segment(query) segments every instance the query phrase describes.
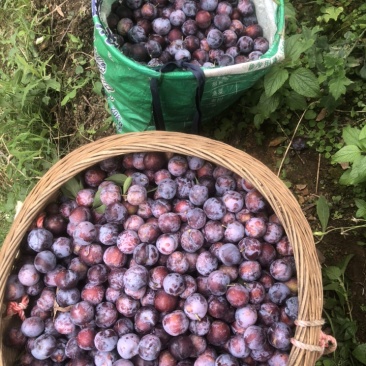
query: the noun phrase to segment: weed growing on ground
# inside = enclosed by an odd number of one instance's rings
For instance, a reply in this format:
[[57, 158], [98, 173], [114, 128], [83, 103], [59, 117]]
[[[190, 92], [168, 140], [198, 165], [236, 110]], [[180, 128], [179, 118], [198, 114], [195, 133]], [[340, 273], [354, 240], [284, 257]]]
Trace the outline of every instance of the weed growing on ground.
[[[350, 365], [354, 366], [366, 364], [366, 343], [360, 343], [357, 337], [357, 321], [353, 318], [352, 309], [352, 305], [348, 283], [345, 272], [354, 254], [348, 256], [337, 265], [322, 267], [324, 298], [324, 315], [332, 335], [336, 338], [338, 345], [338, 349], [332, 355], [323, 357], [317, 362], [316, 366], [325, 366]], [[330, 216], [330, 205], [324, 197], [320, 196], [317, 201], [316, 206], [317, 215], [320, 223], [321, 231], [314, 232], [315, 237], [319, 239], [317, 244], [328, 234], [335, 230], [339, 231], [342, 236], [348, 232], [366, 228], [366, 220], [358, 220], [357, 224], [350, 227], [346, 227], [334, 228], [328, 227]]]
[[[344, 121], [352, 119], [357, 126], [365, 120], [366, 75], [365, 52], [362, 40], [366, 31], [366, 4], [356, 5], [346, 0], [341, 0], [338, 7], [319, 1], [296, 5], [300, 12], [295, 9], [295, 3], [285, 2], [286, 29], [285, 60], [273, 66], [269, 71], [241, 100], [228, 118], [227, 114], [216, 124], [214, 134], [218, 139], [225, 139], [234, 133], [241, 134], [248, 130], [256, 132], [257, 142], [263, 141], [262, 126], [271, 126], [281, 134], [291, 135], [302, 112], [307, 110], [297, 135], [306, 136], [310, 145], [328, 159], [341, 146], [339, 140]], [[228, 127], [228, 119], [234, 122], [234, 130]], [[305, 16], [310, 13], [320, 14], [317, 18]]]
[[[75, 137], [63, 133], [56, 115], [58, 110], [74, 103], [77, 93], [88, 86], [100, 95], [102, 87], [96, 72], [92, 54], [87, 54], [82, 51], [84, 44], [78, 37], [68, 32], [65, 50], [66, 58], [72, 64], [71, 72], [66, 73], [55, 65], [55, 55], [42, 51], [53, 43], [53, 37], [49, 28], [44, 26], [44, 21], [49, 15], [49, 8], [36, 9], [31, 1], [19, 0], [15, 2], [4, 1], [0, 18], [0, 159], [1, 164], [0, 173], [1, 182], [0, 191], [0, 243], [7, 232], [14, 215], [17, 201], [23, 201], [31, 189], [42, 175], [61, 157], [68, 152], [69, 139]], [[96, 133], [80, 124], [72, 135], [85, 135], [89, 140]]]
[[338, 344], [338, 349], [331, 356], [323, 357], [316, 364], [316, 366], [336, 366], [340, 365], [349, 366], [360, 366], [366, 364], [366, 343], [360, 344], [356, 337], [357, 329], [357, 320], [352, 317], [352, 303], [349, 297], [349, 293], [348, 282], [345, 276], [345, 272], [353, 255], [349, 255], [338, 265], [326, 267], [323, 270], [324, 306], [324, 312], [326, 321], [330, 329], [331, 333], [336, 339]]

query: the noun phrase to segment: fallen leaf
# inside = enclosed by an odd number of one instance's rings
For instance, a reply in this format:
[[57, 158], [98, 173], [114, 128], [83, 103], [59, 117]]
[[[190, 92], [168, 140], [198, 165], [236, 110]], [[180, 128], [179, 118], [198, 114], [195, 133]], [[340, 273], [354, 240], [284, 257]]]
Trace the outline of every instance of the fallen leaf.
[[66, 17], [65, 16], [60, 6], [58, 5], [57, 4], [55, 9], [58, 14], [62, 17]]
[[303, 196], [298, 196], [298, 201], [301, 206], [305, 201]]
[[307, 186], [307, 184], [298, 184], [294, 187], [296, 187], [296, 189], [300, 190], [304, 190]]
[[269, 142], [269, 147], [276, 147], [280, 145], [282, 143], [287, 139], [285, 136], [281, 136], [283, 137], [278, 137]]
[[309, 190], [306, 188], [302, 190], [301, 193], [303, 196], [307, 196], [309, 194]]
[[321, 121], [326, 117], [327, 113], [327, 112], [326, 108], [323, 108], [319, 113], [316, 118], [316, 121]]
[[79, 9], [79, 15], [85, 15], [87, 12], [87, 8], [85, 6], [81, 6]]
[[[309, 203], [311, 204], [307, 204], [306, 206], [303, 206], [303, 211], [307, 211], [315, 207], [317, 205], [314, 203]], [[306, 201], [309, 201], [309, 197], [308, 200]]]
[[341, 166], [343, 170], [345, 170], [349, 168], [349, 162], [343, 162], [345, 163], [340, 163]]

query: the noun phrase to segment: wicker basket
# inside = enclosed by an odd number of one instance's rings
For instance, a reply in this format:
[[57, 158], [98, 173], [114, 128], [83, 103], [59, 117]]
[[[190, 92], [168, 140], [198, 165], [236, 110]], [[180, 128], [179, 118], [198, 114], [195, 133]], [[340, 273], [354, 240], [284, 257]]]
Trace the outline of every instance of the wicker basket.
[[[202, 137], [173, 132], [155, 132], [151, 131], [111, 136], [81, 147], [69, 154], [53, 166], [41, 179], [27, 197], [6, 238], [0, 253], [1, 272], [0, 277], [0, 300], [4, 298], [5, 283], [11, 271], [14, 259], [18, 254], [20, 244], [31, 224], [55, 195], [63, 184], [78, 173], [106, 158], [133, 152], [154, 151], [173, 152], [188, 155], [194, 155], [223, 166], [252, 182], [267, 200], [281, 221], [293, 247], [296, 264], [299, 289], [299, 317], [301, 326], [297, 326], [294, 338], [296, 346], [292, 347], [289, 365], [313, 366], [320, 355], [318, 346], [321, 332], [321, 321], [323, 302], [321, 272], [311, 230], [296, 199], [279, 178], [260, 162], [247, 154], [226, 144]], [[15, 352], [2, 345], [2, 330], [0, 336], [0, 365], [11, 366], [15, 356]], [[4, 327], [5, 320], [1, 318], [0, 328]]]

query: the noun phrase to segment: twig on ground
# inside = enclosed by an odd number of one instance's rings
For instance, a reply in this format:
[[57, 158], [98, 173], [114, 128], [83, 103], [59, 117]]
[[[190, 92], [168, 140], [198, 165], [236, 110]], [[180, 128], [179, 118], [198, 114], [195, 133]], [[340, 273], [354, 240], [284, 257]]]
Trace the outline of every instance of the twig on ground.
[[[68, 25], [67, 28], [63, 34], [59, 42], [61, 45], [63, 41], [63, 40], [68, 32], [74, 19], [72, 19]], [[64, 70], [64, 69], [66, 65], [66, 61], [65, 62], [65, 63], [62, 70]], [[69, 55], [68, 54], [66, 59], [67, 60]]]
[[[288, 141], [290, 141], [290, 137], [287, 134], [283, 128], [280, 123], [279, 124], [277, 120], [277, 123], [283, 134], [284, 134]], [[303, 164], [305, 165], [305, 163], [303, 159], [301, 157], [298, 151], [295, 151], [297, 156], [300, 160], [302, 163]]]
[[43, 16], [39, 19], [40, 22], [44, 20], [44, 18], [45, 18], [51, 15], [56, 12], [58, 12], [59, 8], [67, 2], [69, 1], [67, 0], [66, 0], [61, 3], [62, 4], [56, 5], [56, 6], [53, 10]]
[[84, 94], [83, 96], [82, 94], [82, 97], [91, 109], [94, 109], [90, 102], [89, 101]]
[[318, 186], [319, 180], [320, 170], [321, 154], [319, 153], [318, 157], [318, 161], [317, 172], [316, 181], [315, 194], [319, 193], [318, 192]]
[[278, 170], [277, 176], [281, 176], [280, 175], [282, 168], [282, 167], [287, 156], [289, 150], [292, 144], [294, 138], [301, 123], [303, 119], [306, 112], [310, 106], [310, 104], [308, 107], [303, 113], [300, 118], [294, 131], [290, 141], [287, 147], [284, 155], [281, 162], [280, 166]]

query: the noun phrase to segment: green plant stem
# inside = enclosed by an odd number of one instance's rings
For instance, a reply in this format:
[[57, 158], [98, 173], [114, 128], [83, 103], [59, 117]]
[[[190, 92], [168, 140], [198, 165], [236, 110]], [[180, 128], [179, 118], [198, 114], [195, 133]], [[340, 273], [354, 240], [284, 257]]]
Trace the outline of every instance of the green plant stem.
[[353, 113], [351, 112], [356, 113], [366, 113], [366, 111], [345, 111], [336, 109], [335, 111], [341, 113]]
[[348, 293], [348, 292], [344, 284], [344, 280], [343, 277], [341, 281], [341, 279], [338, 280], [341, 287], [344, 292], [343, 294], [345, 298], [346, 301], [348, 314], [351, 321], [353, 321], [352, 312], [349, 300]]
[[338, 230], [342, 230], [341, 231], [342, 236], [343, 234], [353, 230], [362, 228], [366, 228], [366, 224], [362, 224], [364, 225], [358, 225], [350, 227], [345, 227], [347, 228], [342, 227], [338, 228], [334, 228], [326, 231], [321, 234], [321, 238], [320, 240], [316, 242], [316, 244], [320, 243], [324, 236], [330, 233], [331, 232]]
[[323, 311], [327, 318], [332, 331], [332, 334], [335, 334], [335, 330], [331, 315], [324, 309], [323, 310]]

